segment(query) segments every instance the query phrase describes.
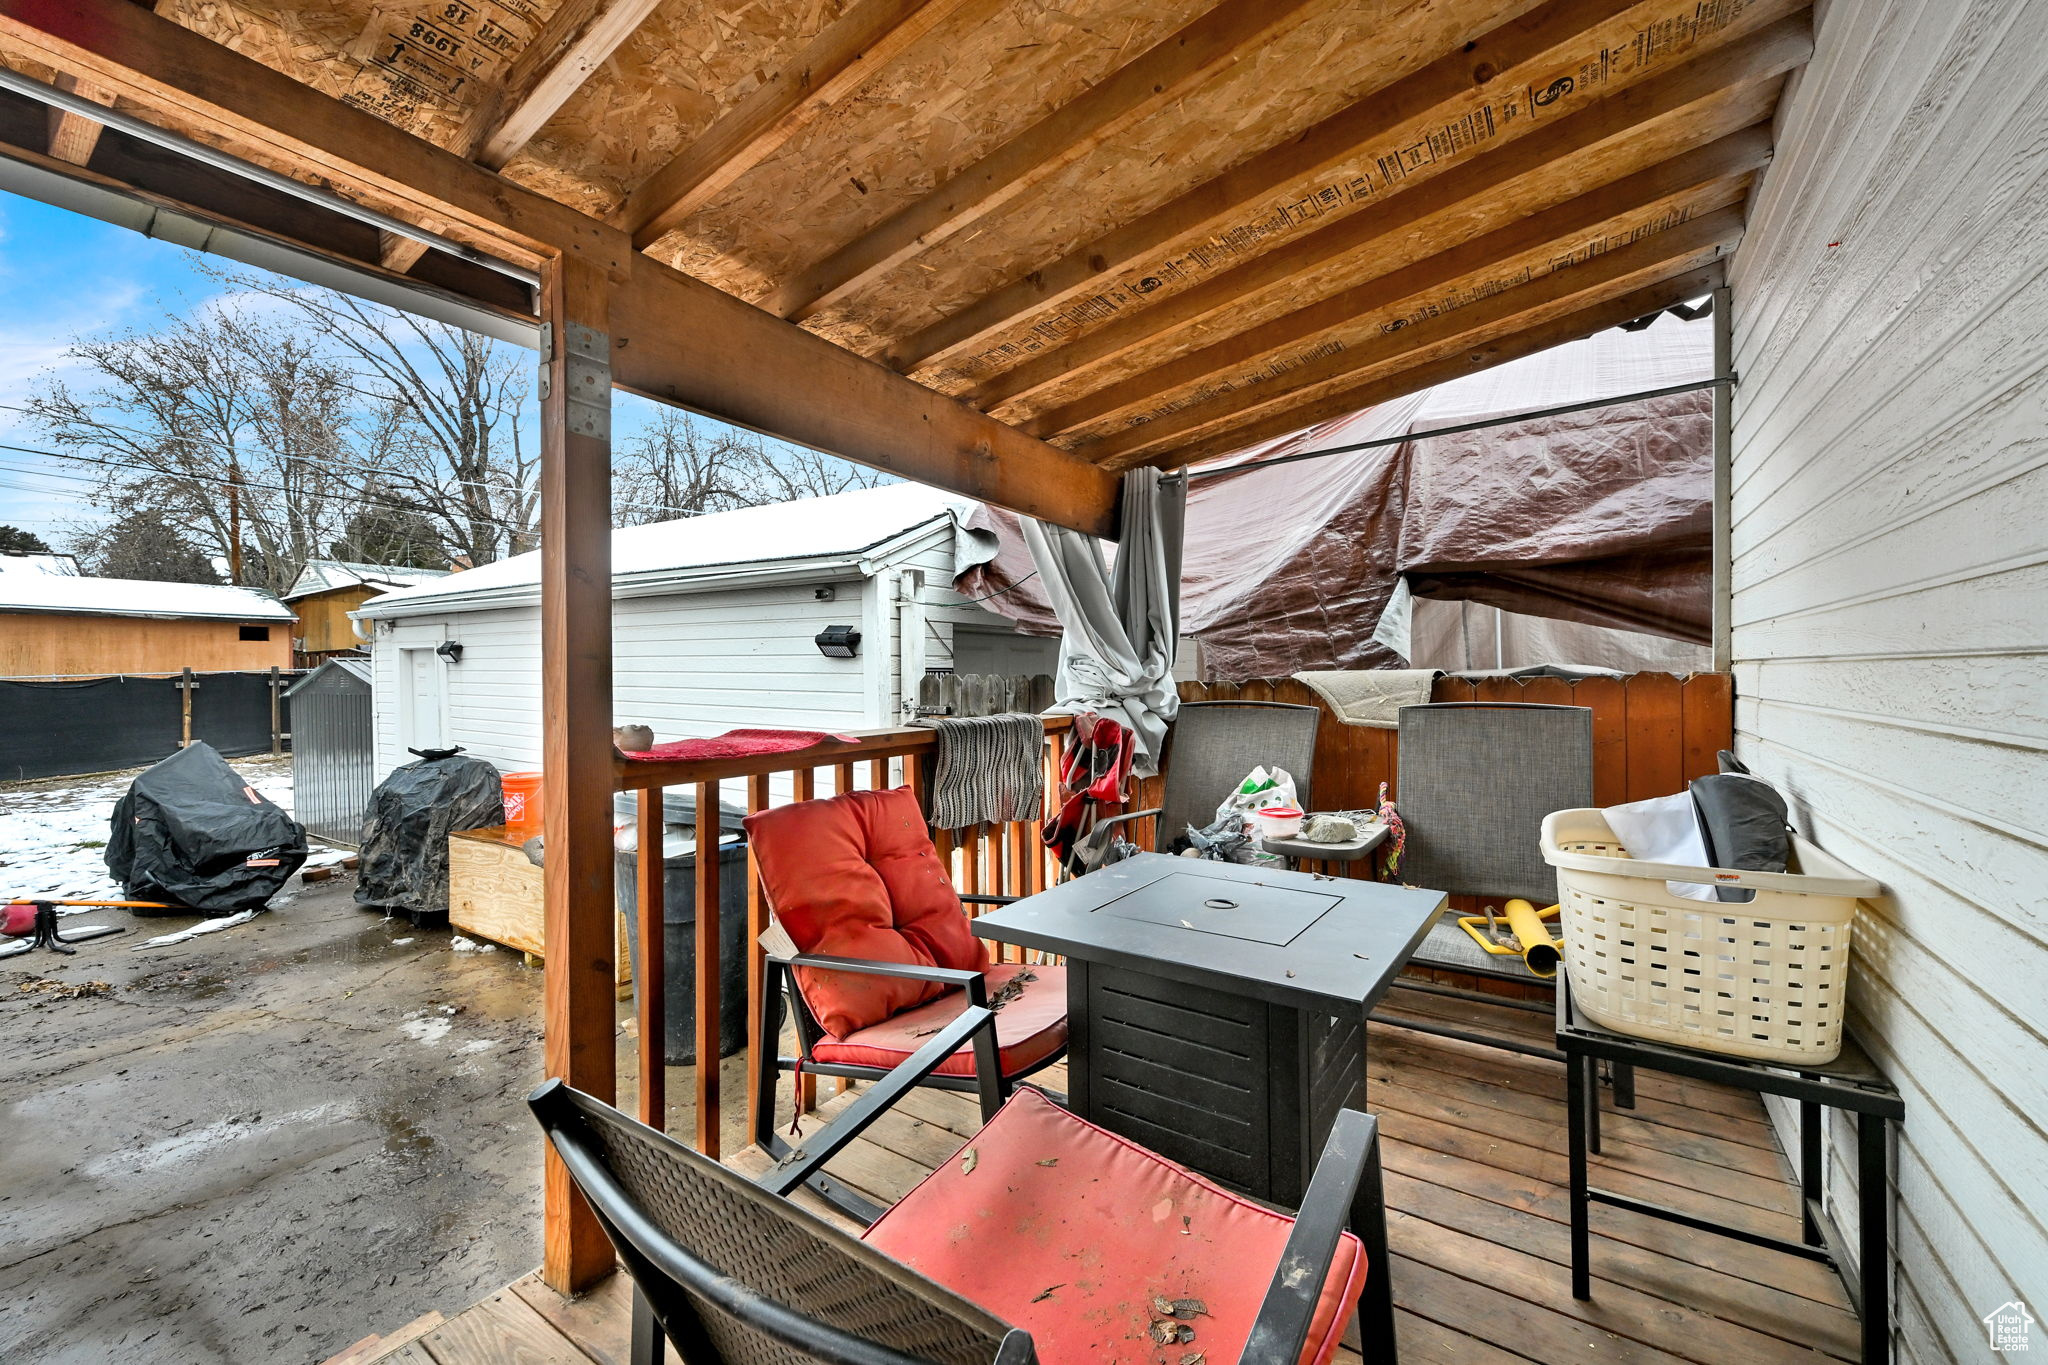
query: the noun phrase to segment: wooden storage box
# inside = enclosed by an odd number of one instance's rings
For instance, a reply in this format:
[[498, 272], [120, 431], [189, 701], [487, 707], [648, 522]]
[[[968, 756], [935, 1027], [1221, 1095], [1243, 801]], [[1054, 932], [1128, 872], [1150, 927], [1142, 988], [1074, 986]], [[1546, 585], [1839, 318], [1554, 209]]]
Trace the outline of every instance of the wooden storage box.
[[[449, 909], [451, 929], [520, 951], [535, 959], [545, 957], [544, 870], [529, 859], [521, 846], [538, 831], [499, 826], [453, 833], [449, 837]], [[632, 971], [622, 915], [617, 921], [617, 978], [623, 995], [629, 991]]]

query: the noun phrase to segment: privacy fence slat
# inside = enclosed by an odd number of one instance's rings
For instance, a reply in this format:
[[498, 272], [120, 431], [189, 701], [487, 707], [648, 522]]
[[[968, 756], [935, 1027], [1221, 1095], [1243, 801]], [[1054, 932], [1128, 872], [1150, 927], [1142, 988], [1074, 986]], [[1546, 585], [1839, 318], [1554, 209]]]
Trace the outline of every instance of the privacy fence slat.
[[[696, 1148], [716, 1160], [720, 1153], [721, 965], [720, 904], [720, 782], [715, 780], [700, 782], [696, 787], [695, 949]], [[664, 1037], [641, 1035], [641, 1068], [659, 1070], [663, 1064]], [[660, 867], [659, 859], [645, 859]]]
[[[0, 679], [0, 781], [111, 771], [150, 764], [177, 752], [187, 735], [184, 701], [190, 699], [189, 735], [231, 757], [269, 753], [282, 746], [272, 721], [290, 733], [290, 701], [281, 697], [274, 712], [269, 672], [194, 673], [195, 689], [181, 693], [182, 678], [133, 676], [38, 681]], [[300, 673], [279, 675], [295, 681]]]
[[[746, 987], [750, 1001], [747, 1017], [749, 1059], [756, 1057], [763, 1046], [778, 1047], [780, 1040], [762, 1037], [761, 1013], [753, 999], [762, 988], [765, 970], [765, 949], [760, 939], [767, 929], [768, 906], [757, 859], [750, 841], [747, 852], [747, 898], [748, 920], [746, 943], [747, 964]], [[774, 1097], [762, 1093], [758, 1068], [749, 1064], [747, 1068], [748, 1085], [747, 1106], [748, 1132], [758, 1131], [758, 1116], [764, 1103], [772, 1105]], [[751, 815], [769, 807], [771, 798], [769, 774], [755, 774], [747, 778], [747, 810]]]

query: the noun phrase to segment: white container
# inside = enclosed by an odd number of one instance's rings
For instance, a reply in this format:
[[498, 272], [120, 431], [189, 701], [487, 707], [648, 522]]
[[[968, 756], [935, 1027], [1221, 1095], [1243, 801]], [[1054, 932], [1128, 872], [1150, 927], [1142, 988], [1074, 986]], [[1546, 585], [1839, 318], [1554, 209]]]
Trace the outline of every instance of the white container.
[[[1851, 928], [1857, 900], [1881, 895], [1882, 889], [1795, 834], [1789, 872], [1749, 872], [1642, 862], [1629, 857], [1598, 809], [1570, 809], [1548, 815], [1542, 825], [1542, 855], [1557, 869], [1565, 961], [1574, 1002], [1589, 1019], [1618, 1033], [1739, 1057], [1797, 1065], [1823, 1065], [1839, 1055], [1846, 996]], [[1674, 893], [1669, 881], [1751, 889], [1756, 895], [1747, 903], [1692, 900]]]
[[1300, 833], [1305, 821], [1305, 814], [1297, 808], [1282, 806], [1260, 808], [1254, 814], [1254, 823], [1257, 834], [1263, 838], [1280, 839], [1291, 838]]

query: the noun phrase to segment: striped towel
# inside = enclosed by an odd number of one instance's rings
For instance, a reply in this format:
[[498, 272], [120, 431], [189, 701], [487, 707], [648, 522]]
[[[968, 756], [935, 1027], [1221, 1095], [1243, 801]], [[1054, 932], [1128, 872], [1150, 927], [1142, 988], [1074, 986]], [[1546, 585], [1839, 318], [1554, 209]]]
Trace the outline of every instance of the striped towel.
[[956, 829], [976, 824], [1034, 820], [1040, 817], [1042, 803], [1044, 730], [1038, 715], [1006, 714], [983, 717], [936, 719], [936, 767], [932, 800], [932, 825], [942, 829]]

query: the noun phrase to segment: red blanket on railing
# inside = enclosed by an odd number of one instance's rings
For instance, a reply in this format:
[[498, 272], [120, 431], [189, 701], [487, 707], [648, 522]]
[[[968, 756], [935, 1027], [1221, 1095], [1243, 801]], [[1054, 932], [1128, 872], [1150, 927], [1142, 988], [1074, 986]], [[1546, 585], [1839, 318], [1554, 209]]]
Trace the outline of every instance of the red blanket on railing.
[[679, 740], [658, 744], [648, 750], [623, 753], [628, 760], [644, 762], [714, 760], [797, 751], [814, 747], [829, 739], [854, 744], [854, 737], [820, 731], [741, 728], [715, 737]]

